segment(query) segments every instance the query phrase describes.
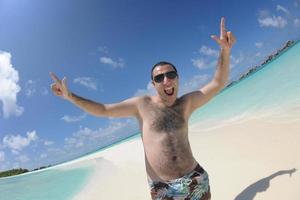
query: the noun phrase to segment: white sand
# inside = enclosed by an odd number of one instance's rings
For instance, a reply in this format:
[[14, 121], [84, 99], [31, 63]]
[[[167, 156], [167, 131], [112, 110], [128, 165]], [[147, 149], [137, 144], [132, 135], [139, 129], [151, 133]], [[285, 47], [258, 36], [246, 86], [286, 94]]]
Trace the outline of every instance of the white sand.
[[[259, 119], [237, 123], [205, 131], [201, 130], [201, 122], [191, 126], [189, 135], [192, 148], [196, 160], [209, 172], [212, 196], [212, 199], [219, 200], [272, 200], [277, 199], [300, 200], [300, 170], [296, 171], [290, 176], [288, 172], [282, 170], [300, 169], [300, 161], [299, 157], [300, 149], [300, 121], [294, 120], [289, 123], [280, 123], [280, 117], [272, 120], [269, 117], [268, 120]], [[120, 199], [131, 200], [139, 200], [150, 199], [145, 170], [143, 149], [141, 140], [137, 138], [111, 148], [71, 162], [66, 164], [74, 167], [84, 163], [94, 164], [95, 168], [94, 174], [84, 189], [78, 193], [74, 200], [103, 200], [101, 199], [110, 200]]]

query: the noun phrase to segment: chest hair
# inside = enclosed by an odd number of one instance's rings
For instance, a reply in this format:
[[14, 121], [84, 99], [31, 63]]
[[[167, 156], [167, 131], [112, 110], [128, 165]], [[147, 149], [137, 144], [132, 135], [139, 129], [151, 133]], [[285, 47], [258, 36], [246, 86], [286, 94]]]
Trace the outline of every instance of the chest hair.
[[151, 124], [151, 128], [152, 128], [157, 132], [161, 132], [172, 133], [182, 129], [185, 125], [185, 121], [183, 113], [182, 104], [178, 103], [171, 107], [166, 107], [160, 108], [152, 103], [151, 107], [153, 107], [153, 120]]

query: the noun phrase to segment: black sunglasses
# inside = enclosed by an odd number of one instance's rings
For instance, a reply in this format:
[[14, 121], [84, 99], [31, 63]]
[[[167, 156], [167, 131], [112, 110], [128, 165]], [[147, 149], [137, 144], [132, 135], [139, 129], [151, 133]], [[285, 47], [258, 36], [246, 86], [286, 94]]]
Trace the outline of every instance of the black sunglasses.
[[161, 83], [164, 79], [165, 75], [168, 79], [174, 79], [178, 76], [176, 71], [171, 71], [167, 72], [163, 74], [161, 74], [154, 76], [153, 80], [157, 83]]

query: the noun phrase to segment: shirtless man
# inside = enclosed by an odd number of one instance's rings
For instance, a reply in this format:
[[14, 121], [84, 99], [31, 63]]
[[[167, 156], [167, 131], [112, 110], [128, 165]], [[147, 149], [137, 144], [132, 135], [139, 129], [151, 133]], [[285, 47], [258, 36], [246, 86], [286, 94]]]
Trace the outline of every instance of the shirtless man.
[[131, 116], [137, 118], [142, 132], [142, 139], [144, 147], [146, 170], [152, 198], [157, 200], [164, 199], [181, 199], [204, 200], [210, 199], [210, 192], [208, 175], [198, 163], [193, 156], [188, 139], [188, 120], [192, 112], [207, 102], [222, 89], [226, 85], [229, 73], [230, 55], [230, 51], [235, 39], [231, 32], [225, 31], [224, 18], [222, 18], [220, 25], [220, 37], [215, 36], [211, 36], [220, 46], [220, 54], [215, 74], [212, 80], [202, 88], [193, 92], [186, 94], [181, 97], [177, 98], [178, 88], [178, 81], [179, 77], [175, 66], [167, 62], [160, 62], [153, 66], [151, 74], [152, 83], [157, 92], [157, 96], [148, 96], [134, 97], [118, 103], [110, 104], [104, 104], [92, 101], [81, 97], [69, 91], [66, 82], [66, 78], [60, 80], [51, 72], [51, 76], [54, 81], [51, 87], [55, 95], [62, 97], [89, 113], [96, 116], [115, 117], [126, 117]]

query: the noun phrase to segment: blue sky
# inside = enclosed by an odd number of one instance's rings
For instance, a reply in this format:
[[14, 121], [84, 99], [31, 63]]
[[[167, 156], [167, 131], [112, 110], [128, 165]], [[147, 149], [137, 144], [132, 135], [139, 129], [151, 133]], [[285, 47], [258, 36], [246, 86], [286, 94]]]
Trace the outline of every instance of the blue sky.
[[48, 74], [51, 70], [61, 78], [66, 75], [70, 90], [81, 96], [105, 103], [117, 102], [135, 95], [154, 94], [150, 82], [150, 70], [152, 65], [161, 60], [170, 61], [177, 66], [180, 76], [180, 94], [199, 88], [213, 77], [218, 53], [218, 45], [210, 38], [211, 34], [219, 34], [220, 17], [225, 16], [227, 30], [231, 30], [237, 38], [237, 42], [232, 51], [231, 80], [235, 80], [250, 67], [260, 63], [268, 55], [283, 45], [286, 40], [300, 38], [300, 0], [279, 1], [273, 0], [254, 1], [220, 0], [203, 1], [155, 0], [151, 1], [141, 0], [118, 1], [114, 0], [89, 0], [85, 1], [73, 0], [54, 1], [50, 0], [0, 0], [0, 20], [1, 24], [0, 35], [0, 171], [18, 167], [31, 169], [64, 161], [94, 150], [98, 147], [139, 131], [135, 119], [126, 119], [97, 118], [86, 114], [68, 102], [54, 96], [50, 90], [51, 79]]

